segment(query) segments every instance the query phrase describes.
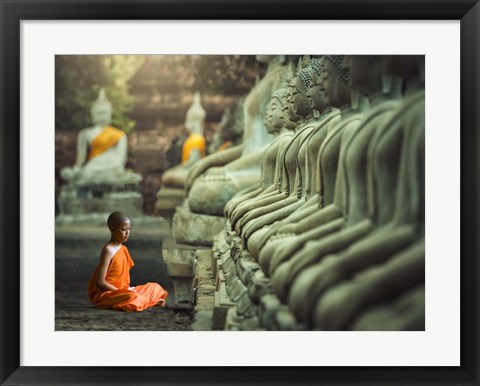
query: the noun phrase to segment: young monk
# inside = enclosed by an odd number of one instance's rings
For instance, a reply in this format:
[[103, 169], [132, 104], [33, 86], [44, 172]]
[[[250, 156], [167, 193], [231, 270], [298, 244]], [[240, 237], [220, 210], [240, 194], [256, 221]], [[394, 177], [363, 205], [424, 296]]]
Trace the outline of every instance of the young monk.
[[156, 283], [148, 283], [144, 285], [130, 286], [130, 276], [129, 271], [134, 265], [133, 261], [127, 248], [122, 244], [129, 239], [131, 226], [129, 217], [120, 212], [112, 212], [108, 218], [107, 224], [111, 234], [110, 240], [104, 245], [101, 251], [100, 260], [98, 265], [90, 280], [88, 287], [88, 294], [89, 298], [96, 308], [103, 309], [121, 310], [129, 312], [132, 311], [140, 311], [157, 305], [164, 308], [166, 297], [169, 293]]

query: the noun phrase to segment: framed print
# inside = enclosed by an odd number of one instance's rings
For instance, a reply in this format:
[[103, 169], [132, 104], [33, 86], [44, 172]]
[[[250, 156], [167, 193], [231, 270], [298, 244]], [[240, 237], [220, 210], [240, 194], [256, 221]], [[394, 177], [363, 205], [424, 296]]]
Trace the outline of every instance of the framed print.
[[[478, 255], [478, 130], [479, 6], [477, 1], [302, 1], [256, 2], [124, 1], [24, 2], [1, 0], [1, 191], [1, 384], [136, 384], [363, 384], [479, 384]], [[300, 72], [310, 63], [328, 74], [319, 84], [330, 93], [333, 115], [342, 113], [342, 95], [361, 109], [365, 100], [346, 86], [354, 82], [347, 74], [355, 60], [368, 67], [370, 76], [378, 69], [401, 67], [405, 75], [424, 82], [421, 98], [409, 100], [412, 127], [423, 126], [424, 136], [403, 128], [398, 138], [424, 154], [396, 152], [410, 166], [400, 169], [398, 181], [407, 181], [400, 205], [423, 207], [423, 254], [420, 260], [408, 256], [423, 267], [419, 296], [400, 297], [393, 310], [403, 317], [420, 303], [422, 317], [384, 331], [367, 328], [369, 319], [379, 320], [393, 308], [377, 309], [363, 318], [336, 324], [300, 307], [295, 324], [287, 316], [269, 331], [261, 324], [243, 324], [242, 331], [181, 328], [189, 313], [174, 312], [210, 290], [221, 293], [222, 280], [200, 287], [204, 274], [226, 275], [231, 264], [253, 281], [254, 263], [231, 250], [231, 262], [217, 260], [200, 267], [200, 255], [214, 255], [206, 246], [185, 249], [187, 255], [195, 249], [197, 268], [205, 273], [174, 276], [171, 272], [191, 269], [163, 253], [170, 278], [148, 292], [153, 303], [137, 305], [144, 288], [138, 284], [94, 292], [105, 284], [94, 274], [88, 300], [100, 309], [111, 300], [104, 294], [119, 290], [130, 299], [126, 307], [154, 307], [170, 292], [166, 310], [155, 308], [140, 314], [98, 310], [96, 324], [86, 317], [94, 309], [85, 296], [85, 304], [69, 304], [74, 281], [85, 283], [93, 272], [98, 259], [85, 270], [87, 255], [99, 254], [68, 226], [72, 213], [79, 215], [79, 206], [100, 202], [103, 209], [120, 197], [132, 218], [132, 254], [135, 261], [135, 236], [143, 251], [167, 248], [149, 235], [161, 228], [155, 218], [143, 224], [130, 214], [158, 204], [139, 201], [138, 189], [159, 189], [144, 169], [141, 188], [134, 172], [158, 153], [153, 145], [173, 148], [173, 138], [180, 133], [192, 135], [199, 126], [205, 124], [209, 144], [225, 107], [241, 100], [230, 96], [260, 85], [269, 67], [256, 64], [253, 55], [277, 61], [303, 82], [303, 77], [313, 84], [315, 76]], [[104, 107], [112, 125], [127, 129], [141, 122], [159, 129], [127, 143], [129, 147], [144, 143], [143, 162], [139, 152], [133, 162], [122, 152], [121, 183], [80, 183], [101, 174], [97, 168], [91, 176], [86, 171], [96, 145], [106, 155], [127, 137], [113, 127], [108, 133], [113, 143], [98, 145], [88, 135]], [[82, 231], [96, 243], [110, 230], [110, 245], [119, 246], [130, 237], [130, 218], [117, 214], [100, 230], [87, 215]], [[139, 90], [150, 90], [155, 104], [130, 119], [127, 98], [123, 96], [125, 74], [135, 71]], [[307, 160], [303, 170], [295, 157], [295, 181], [278, 179], [278, 194], [302, 197], [304, 185], [319, 187], [319, 202], [328, 201], [328, 191], [316, 180], [302, 180], [301, 172], [316, 167]], [[228, 87], [232, 94], [182, 94], [168, 87], [171, 79], [188, 84]], [[280, 107], [292, 117], [301, 110], [297, 95], [303, 91], [293, 80], [281, 94], [290, 105]], [[66, 132], [89, 125], [91, 111], [94, 123], [86, 132], [85, 159], [73, 168], [74, 152], [81, 154], [81, 139]], [[242, 237], [231, 243], [242, 252], [249, 248], [248, 236], [262, 228], [241, 218]], [[146, 119], [172, 104], [179, 112], [170, 124]], [[245, 201], [261, 196], [270, 206], [274, 190], [255, 190], [246, 182]], [[85, 73], [97, 80], [93, 89], [82, 94], [77, 91]], [[204, 157], [196, 136], [186, 160]], [[208, 76], [182, 72], [186, 62], [201, 66]], [[169, 322], [177, 328], [144, 328], [152, 319]], [[390, 282], [415, 282], [416, 269], [401, 277], [392, 276]], [[192, 223], [183, 223], [191, 231], [211, 230], [211, 223]], [[58, 273], [60, 248], [70, 259], [64, 273]], [[83, 105], [87, 118], [69, 110], [71, 100]], [[139, 328], [127, 328], [131, 315], [142, 315]], [[198, 204], [215, 212], [218, 197]], [[241, 198], [231, 212], [231, 219], [243, 210]], [[382, 92], [393, 84], [382, 72]], [[159, 139], [158, 133], [168, 127], [169, 140]], [[359, 225], [354, 230], [366, 235], [370, 225]], [[279, 299], [294, 303], [274, 285]], [[186, 288], [188, 301], [179, 298], [179, 288]], [[103, 178], [114, 173], [111, 158]], [[223, 156], [232, 158], [237, 148], [233, 145]], [[222, 326], [229, 312], [219, 306], [222, 320]], [[97, 272], [112, 266], [100, 260]], [[250, 101], [242, 113], [259, 107]], [[205, 110], [217, 118], [205, 123]], [[148, 278], [148, 269], [131, 273]], [[305, 94], [314, 101], [312, 85]], [[425, 200], [415, 200], [422, 187]], [[286, 307], [277, 305], [278, 319]], [[412, 183], [418, 174], [425, 184]], [[401, 66], [394, 59], [412, 60]], [[57, 166], [60, 152], [66, 161]], [[370, 297], [387, 296], [380, 290]], [[210, 180], [228, 180], [225, 174]], [[59, 244], [60, 230], [66, 243]], [[115, 94], [107, 84], [116, 84]], [[408, 87], [398, 88], [407, 96]], [[392, 149], [400, 148], [392, 138]], [[302, 289], [304, 297], [314, 296]], [[171, 62], [162, 67], [166, 56]]]

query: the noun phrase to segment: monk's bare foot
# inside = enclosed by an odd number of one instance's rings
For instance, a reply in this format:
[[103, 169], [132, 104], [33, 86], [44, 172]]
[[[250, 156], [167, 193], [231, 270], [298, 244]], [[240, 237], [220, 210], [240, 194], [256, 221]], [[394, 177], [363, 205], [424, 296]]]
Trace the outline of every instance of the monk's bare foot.
[[165, 301], [166, 300], [162, 299], [157, 303], [156, 307], [157, 306], [160, 308], [164, 308], [165, 306]]

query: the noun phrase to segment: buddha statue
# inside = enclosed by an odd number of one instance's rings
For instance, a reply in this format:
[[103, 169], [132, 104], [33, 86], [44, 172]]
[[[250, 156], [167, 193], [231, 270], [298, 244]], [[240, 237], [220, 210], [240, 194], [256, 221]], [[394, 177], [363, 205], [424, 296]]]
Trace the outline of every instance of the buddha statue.
[[260, 183], [261, 167], [264, 152], [269, 144], [273, 139], [273, 135], [268, 133], [264, 124], [265, 111], [272, 94], [284, 81], [287, 71], [288, 58], [284, 56], [258, 56], [257, 59], [268, 62], [268, 68], [266, 74], [254, 87], [248, 95], [244, 104], [244, 132], [242, 145], [233, 147], [200, 160], [189, 173], [186, 184], [188, 196], [183, 205], [177, 208], [173, 217], [173, 232], [177, 243], [209, 245], [213, 245], [213, 237], [225, 228], [225, 220], [223, 216], [225, 204], [237, 193], [248, 187], [252, 187]]
[[62, 178], [70, 183], [77, 185], [98, 184], [137, 184], [141, 181], [142, 177], [138, 174], [125, 170], [125, 166], [127, 161], [127, 150], [128, 146], [126, 133], [121, 130], [110, 125], [112, 113], [112, 105], [105, 95], [105, 91], [102, 87], [97, 98], [92, 106], [91, 111], [93, 126], [88, 128], [81, 129], [77, 137], [77, 151], [75, 163], [73, 167], [63, 167], [60, 172]]
[[[341, 229], [343, 224], [342, 213], [342, 181], [338, 177], [338, 166], [341, 148], [349, 133], [357, 127], [364, 114], [360, 109], [352, 109], [350, 96], [351, 90], [348, 81], [348, 73], [342, 66], [343, 56], [325, 56], [325, 73], [323, 79], [325, 95], [329, 105], [340, 109], [338, 121], [331, 126], [317, 153], [316, 160], [319, 176], [316, 189], [318, 193], [318, 205], [309, 206], [307, 210], [310, 214], [301, 219], [295, 228], [286, 224], [289, 229], [281, 238], [267, 242], [259, 253], [259, 261], [265, 273], [271, 275], [277, 266], [304, 246], [305, 242], [309, 240], [314, 240]], [[358, 105], [364, 107], [364, 102]], [[286, 232], [281, 227], [281, 232]]]
[[304, 160], [305, 146], [310, 135], [318, 123], [314, 116], [306, 92], [311, 80], [311, 67], [308, 63], [298, 74], [290, 85], [288, 95], [290, 119], [298, 121], [294, 136], [286, 147], [280, 162], [280, 167], [283, 173], [283, 185], [278, 193], [265, 201], [260, 200], [238, 209], [231, 220], [238, 232], [247, 242], [251, 234], [278, 219], [283, 218], [302, 203], [301, 199], [303, 195], [301, 185], [301, 175], [305, 175], [305, 164]]
[[106, 97], [104, 89], [101, 89], [97, 98], [92, 106], [91, 111], [93, 126], [80, 130], [77, 139], [77, 148], [76, 161], [74, 167], [66, 167], [60, 170], [61, 177], [68, 182], [61, 186], [58, 201], [60, 212], [56, 219], [57, 224], [87, 221], [99, 221], [104, 222], [104, 218], [110, 213], [121, 208], [133, 218], [140, 218], [143, 214], [143, 200], [139, 184], [142, 179], [141, 175], [125, 168], [127, 160], [127, 136], [123, 131], [110, 125], [112, 113], [112, 106]]
[[[358, 157], [365, 153], [361, 145], [370, 136], [367, 159], [375, 160], [373, 166], [367, 168], [368, 194], [360, 194], [358, 189], [354, 191], [356, 200], [364, 201], [362, 212], [352, 206], [359, 204], [350, 200], [347, 213], [355, 216], [347, 222], [346, 229], [330, 238], [311, 243], [309, 253], [305, 250], [292, 259], [303, 258], [303, 262], [298, 260], [288, 268], [294, 278], [288, 299], [290, 307], [299, 319], [307, 323], [311, 322], [315, 302], [322, 293], [337, 282], [349, 278], [358, 270], [383, 261], [397, 252], [407, 249], [399, 259], [413, 265], [412, 277], [417, 285], [424, 272], [419, 268], [422, 264], [422, 224], [414, 221], [418, 216], [422, 219], [422, 192], [411, 187], [416, 186], [423, 186], [423, 174], [416, 184], [402, 181], [401, 175], [416, 176], [414, 169], [423, 161], [422, 128], [424, 124], [424, 94], [422, 89], [414, 96], [404, 100], [401, 105], [390, 112], [378, 113], [392, 101], [378, 103], [376, 109], [371, 110], [369, 115], [370, 119], [376, 110], [376, 121], [379, 123], [372, 133], [372, 120], [366, 119], [350, 142], [346, 152], [345, 168], [348, 185], [358, 184], [357, 178], [359, 169], [354, 167], [363, 164]], [[355, 229], [354, 225], [348, 226], [364, 216], [366, 206], [374, 209], [368, 210], [370, 221], [379, 228], [368, 233], [349, 246], [349, 232]], [[405, 156], [404, 146], [400, 147], [402, 137], [411, 138], [405, 128], [416, 134], [419, 142], [412, 147], [420, 149], [420, 156]], [[316, 315], [318, 328], [332, 329], [328, 322], [322, 324], [324, 308], [318, 306]], [[388, 221], [392, 218], [392, 205], [397, 197], [397, 215], [404, 218], [403, 222]], [[417, 210], [409, 217], [403, 212], [412, 213], [404, 208], [409, 195]], [[347, 312], [339, 309], [349, 302], [345, 296], [341, 302], [336, 296], [335, 310], [342, 314]], [[301, 263], [313, 264], [309, 259], [313, 256], [321, 261], [315, 265], [302, 270]], [[388, 288], [388, 280], [383, 281], [377, 276], [365, 275], [365, 282], [370, 283], [374, 276]], [[415, 164], [406, 174], [404, 165], [410, 163]], [[334, 241], [343, 241], [344, 247], [336, 247]], [[396, 64], [399, 68], [408, 69], [412, 66]], [[326, 304], [332, 300], [333, 296], [319, 303]], [[345, 328], [345, 324], [337, 325], [333, 329]], [[346, 288], [354, 288], [352, 284], [344, 283]], [[296, 279], [294, 270], [301, 270]], [[358, 305], [357, 313], [364, 307]], [[391, 57], [387, 57], [386, 61], [392, 61]], [[359, 185], [365, 189], [366, 183]], [[371, 74], [370, 64], [367, 71]], [[345, 308], [352, 310], [354, 306]]]
[[[312, 135], [309, 142], [311, 146], [307, 146], [307, 165], [314, 159], [311, 168], [317, 170], [321, 177], [309, 175], [311, 184], [315, 183], [319, 186], [309, 188], [310, 199], [305, 199], [304, 204], [285, 219], [279, 223], [283, 225], [278, 228], [273, 224], [272, 229], [282, 229], [282, 226], [288, 226], [291, 220], [299, 221], [304, 219], [307, 223], [305, 234], [299, 236], [281, 233], [280, 238], [266, 243], [261, 249], [259, 255], [259, 262], [263, 270], [257, 272], [249, 292], [252, 299], [259, 302], [261, 297], [272, 290], [272, 281], [268, 277], [270, 273], [270, 258], [275, 255], [276, 250], [280, 255], [284, 248], [291, 248], [291, 254], [302, 247], [304, 242], [302, 237], [315, 239], [340, 229], [342, 222], [340, 218], [341, 210], [338, 205], [334, 205], [334, 192], [340, 188], [335, 189], [337, 174], [337, 168], [343, 132], [348, 132], [355, 128], [362, 115], [360, 107], [364, 108], [364, 103], [358, 103], [359, 109], [350, 108], [350, 88], [348, 84], [348, 73], [342, 67], [343, 56], [329, 56], [322, 58], [320, 66], [313, 73], [313, 90], [309, 92], [313, 95], [312, 104], [318, 107], [324, 117], [316, 131]], [[312, 219], [317, 212], [319, 207], [323, 215]], [[312, 196], [311, 191], [317, 192]], [[326, 225], [320, 228], [321, 223]]]
[[[398, 107], [398, 82], [394, 92], [382, 93], [382, 84], [381, 63], [379, 57], [365, 56], [349, 56], [345, 59], [353, 64], [349, 65], [352, 88], [356, 91], [369, 96], [370, 107], [362, 122], [350, 135], [343, 148], [338, 174], [342, 176], [343, 184], [343, 212], [342, 217], [345, 222], [343, 229], [334, 233], [324, 240], [325, 248], [337, 248], [335, 245], [338, 239], [343, 242], [345, 247], [354, 239], [369, 232], [371, 221], [368, 216], [367, 161], [368, 148], [375, 133], [384, 127]], [[295, 280], [290, 293], [289, 303], [293, 304], [299, 297], [307, 291], [308, 286], [304, 286], [305, 281], [301, 275]], [[302, 321], [306, 320], [301, 316], [310, 310], [311, 306], [308, 300], [315, 297], [310, 294], [301, 305], [296, 304], [291, 308], [297, 311]], [[306, 257], [303, 262], [307, 263], [308, 259]]]
[[[273, 138], [266, 129], [263, 121], [267, 104], [274, 90], [278, 89], [285, 77], [287, 68], [287, 58], [283, 56], [268, 56], [258, 55], [257, 60], [269, 63], [267, 72], [263, 79], [259, 81], [246, 98], [244, 106], [244, 119], [245, 123], [242, 146], [228, 149], [222, 155], [208, 159], [192, 171], [187, 180], [187, 188], [190, 187], [188, 198], [190, 210], [195, 213], [222, 216], [225, 205], [234, 194], [248, 186], [254, 185], [260, 182], [261, 164], [263, 151]], [[199, 176], [206, 171], [205, 175]]]
[[225, 213], [228, 219], [232, 212], [240, 206], [253, 199], [261, 197], [268, 197], [276, 192], [277, 181], [281, 180], [281, 174], [278, 166], [283, 149], [290, 141], [293, 134], [292, 131], [297, 125], [290, 121], [286, 109], [287, 85], [274, 92], [270, 101], [267, 106], [267, 110], [264, 121], [266, 127], [269, 133], [276, 135], [276, 137], [268, 147], [262, 161], [261, 180], [260, 184], [246, 189], [236, 194], [225, 206]]
[[235, 106], [227, 107], [222, 115], [218, 128], [214, 134], [209, 146], [208, 147], [208, 154], [212, 154], [219, 151], [223, 151], [237, 145], [241, 144], [244, 124], [243, 117], [243, 110], [244, 98], [240, 98], [234, 105]]
[[299, 150], [297, 159], [296, 190], [299, 201], [288, 205], [278, 211], [266, 216], [265, 219], [269, 223], [262, 228], [256, 229], [248, 235], [247, 246], [251, 257], [258, 258], [259, 249], [264, 245], [264, 239], [274, 234], [278, 224], [282, 224], [288, 223], [296, 218], [304, 218], [311, 210], [312, 205], [318, 202], [318, 195], [312, 187], [316, 185], [317, 167], [315, 160], [319, 149], [329, 130], [340, 118], [339, 111], [328, 106], [325, 99], [323, 89], [318, 87], [319, 78], [324, 74], [324, 58], [318, 59], [314, 58], [311, 62], [311, 74], [310, 87], [305, 87], [300, 83], [297, 87], [303, 90], [310, 102], [311, 108], [318, 117], [315, 121], [315, 127], [307, 136], [301, 145]]
[[[378, 226], [374, 233], [360, 240], [344, 252], [318, 263], [315, 268], [313, 283], [319, 282], [316, 300], [310, 315], [318, 328], [329, 330], [348, 329], [372, 329], [375, 321], [382, 322], [374, 328], [380, 329], [399, 322], [407, 329], [423, 329], [424, 319], [425, 243], [424, 239], [425, 129], [425, 98], [423, 82], [424, 57], [390, 56], [385, 59], [387, 72], [401, 76], [405, 81], [405, 96], [398, 111], [390, 122], [388, 129], [376, 135], [370, 150], [372, 165], [369, 181], [377, 195], [371, 197], [372, 218]], [[390, 319], [388, 324], [377, 312], [370, 312], [372, 308], [387, 310], [389, 316], [395, 318], [395, 307], [407, 301], [409, 313], [397, 319]], [[385, 191], [381, 198], [378, 194], [392, 184], [388, 177], [391, 167], [396, 161], [399, 171], [395, 173], [396, 181], [393, 197], [388, 199]]]
[[205, 156], [206, 150], [206, 142], [203, 134], [206, 115], [205, 111], [201, 104], [200, 95], [199, 91], [194, 93], [192, 104], [187, 111], [184, 125], [189, 135], [186, 139], [182, 147], [181, 164], [173, 167], [164, 172], [162, 176], [162, 185], [166, 187], [184, 189], [185, 182], [189, 171], [192, 165]]
[[[256, 195], [251, 199], [240, 203], [240, 205], [236, 206], [230, 218], [233, 227], [237, 221], [237, 220], [248, 212], [254, 209], [274, 202], [285, 198], [283, 191], [289, 187], [285, 185], [287, 180], [286, 171], [284, 167], [284, 159], [291, 147], [293, 138], [291, 137], [282, 148], [273, 164], [276, 169], [277, 176], [274, 182], [273, 180], [265, 187], [265, 182], [262, 190], [260, 194]], [[285, 113], [284, 109], [283, 119], [288, 122], [292, 122], [292, 118], [298, 122], [294, 124], [295, 137], [298, 137], [298, 128], [300, 116], [295, 116], [290, 112], [286, 117]], [[283, 93], [283, 98], [286, 103], [288, 100], [290, 86], [285, 86]], [[264, 158], [264, 165], [267, 161]], [[282, 189], [282, 183], [284, 184]]]
[[[325, 74], [325, 59], [321, 57], [312, 59], [312, 80], [310, 89], [307, 91], [314, 112], [318, 112], [320, 116], [319, 124], [315, 131], [308, 140], [307, 144], [306, 167], [306, 174], [307, 176], [304, 189], [306, 200], [305, 204], [300, 208], [284, 219], [273, 224], [261, 237], [257, 242], [256, 249], [261, 249], [272, 236], [278, 234], [287, 234], [292, 233], [284, 226], [289, 226], [293, 223], [296, 223], [311, 214], [315, 209], [320, 201], [317, 190], [320, 174], [318, 170], [319, 165], [316, 161], [319, 149], [323, 141], [326, 137], [332, 126], [337, 123], [340, 117], [338, 110], [330, 106], [326, 98], [323, 83], [323, 78]], [[326, 201], [322, 199], [322, 204]]]
[[[295, 277], [307, 267], [327, 255], [339, 252], [374, 230], [372, 222], [366, 215], [368, 196], [366, 192], [365, 154], [369, 144], [369, 139], [386, 118], [385, 113], [390, 114], [395, 107], [395, 103], [389, 105], [381, 104], [379, 108], [369, 110], [363, 117], [358, 125], [343, 133], [337, 179], [337, 188], [335, 192], [335, 206], [341, 210], [341, 216], [335, 221], [339, 222], [340, 228], [327, 235], [314, 239], [301, 237], [303, 242], [308, 241], [302, 248], [287, 256], [283, 253], [273, 257], [270, 266], [270, 272], [274, 271], [272, 278], [277, 295], [286, 300], [288, 291]], [[359, 56], [355, 59], [358, 63], [353, 68], [361, 74], [367, 72], [371, 75], [376, 74], [377, 81], [373, 78], [365, 83], [370, 86], [370, 94], [381, 93], [381, 82], [380, 61]], [[360, 64], [362, 60], [367, 61], [363, 72]], [[353, 161], [349, 162], [349, 149], [351, 152]], [[304, 310], [310, 309], [307, 303], [305, 307], [301, 306]], [[291, 297], [297, 299], [299, 298], [290, 292]], [[372, 64], [376, 64], [377, 72]], [[328, 226], [328, 223], [322, 226]], [[298, 284], [297, 288], [302, 285]]]

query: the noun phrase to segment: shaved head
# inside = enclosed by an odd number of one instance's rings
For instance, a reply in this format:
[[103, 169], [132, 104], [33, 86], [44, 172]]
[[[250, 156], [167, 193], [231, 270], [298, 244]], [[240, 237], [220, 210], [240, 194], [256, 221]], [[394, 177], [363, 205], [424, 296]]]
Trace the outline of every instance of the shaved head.
[[107, 222], [108, 227], [110, 228], [114, 228], [119, 225], [126, 222], [130, 222], [130, 219], [126, 215], [121, 212], [114, 212], [109, 215]]

